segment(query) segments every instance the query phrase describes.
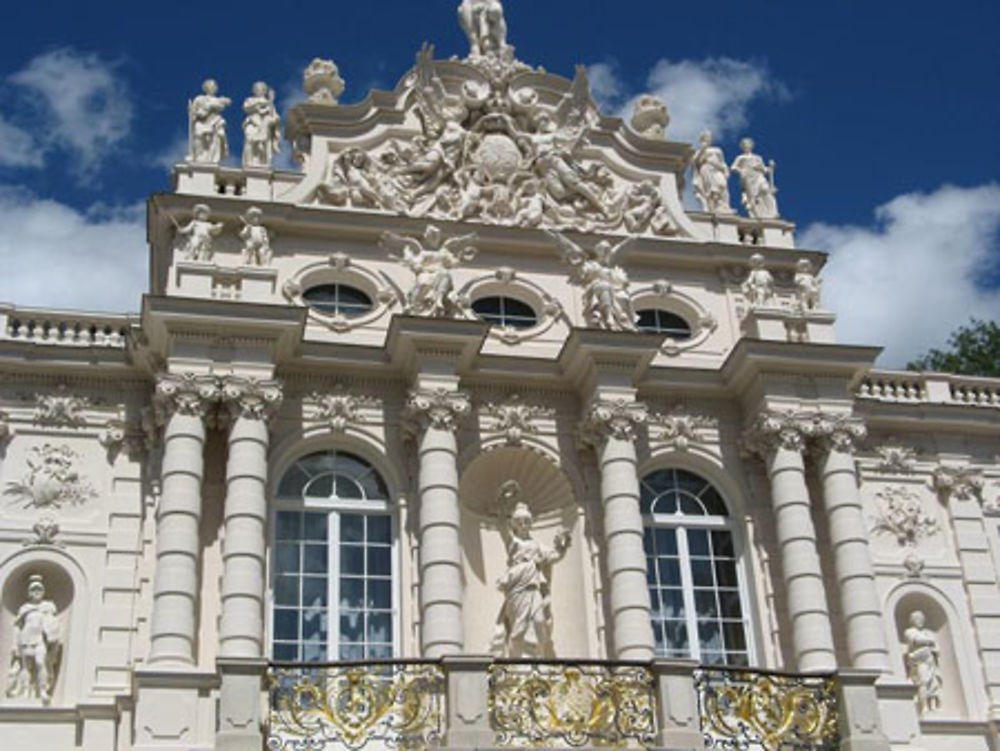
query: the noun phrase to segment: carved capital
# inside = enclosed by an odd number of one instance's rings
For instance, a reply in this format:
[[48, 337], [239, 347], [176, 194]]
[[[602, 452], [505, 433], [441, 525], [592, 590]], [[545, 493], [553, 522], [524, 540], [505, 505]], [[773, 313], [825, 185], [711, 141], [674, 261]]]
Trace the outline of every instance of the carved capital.
[[597, 446], [612, 438], [619, 440], [635, 441], [635, 428], [646, 423], [648, 419], [648, 409], [644, 403], [623, 399], [617, 400], [595, 400], [589, 406], [580, 428], [584, 442]]
[[444, 388], [435, 389], [414, 389], [409, 393], [406, 406], [406, 414], [418, 425], [420, 430], [431, 428], [451, 431], [455, 430], [458, 421], [470, 412], [471, 404], [469, 396], [465, 393]]
[[214, 376], [200, 376], [190, 373], [177, 375], [162, 375], [158, 377], [154, 399], [154, 405], [157, 423], [163, 425], [173, 414], [205, 418], [218, 399], [220, 392], [218, 381]]
[[980, 470], [969, 467], [959, 467], [943, 465], [935, 469], [933, 475], [933, 487], [943, 500], [955, 499], [965, 501], [973, 500], [982, 502], [984, 483]]
[[801, 452], [805, 449], [806, 440], [813, 432], [814, 421], [813, 416], [800, 412], [765, 410], [756, 416], [752, 424], [744, 433], [744, 446], [751, 452], [765, 457], [779, 448], [790, 451]]
[[231, 419], [241, 418], [255, 420], [270, 420], [277, 412], [281, 405], [283, 398], [282, 384], [277, 381], [264, 380], [253, 378], [230, 376], [220, 380], [220, 394], [221, 400], [228, 410]]
[[821, 451], [826, 452], [835, 451], [847, 453], [852, 453], [856, 445], [867, 436], [867, 429], [862, 420], [845, 415], [830, 416], [819, 412], [814, 418], [810, 431], [810, 435], [818, 440]]

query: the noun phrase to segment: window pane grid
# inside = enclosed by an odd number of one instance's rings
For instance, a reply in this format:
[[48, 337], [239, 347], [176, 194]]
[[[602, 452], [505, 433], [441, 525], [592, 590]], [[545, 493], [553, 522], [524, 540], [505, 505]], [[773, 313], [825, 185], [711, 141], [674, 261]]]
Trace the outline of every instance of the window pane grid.
[[513, 298], [499, 296], [480, 298], [472, 303], [473, 310], [480, 319], [486, 322], [510, 328], [521, 329], [531, 328], [537, 324], [537, 317], [533, 309], [527, 304]]

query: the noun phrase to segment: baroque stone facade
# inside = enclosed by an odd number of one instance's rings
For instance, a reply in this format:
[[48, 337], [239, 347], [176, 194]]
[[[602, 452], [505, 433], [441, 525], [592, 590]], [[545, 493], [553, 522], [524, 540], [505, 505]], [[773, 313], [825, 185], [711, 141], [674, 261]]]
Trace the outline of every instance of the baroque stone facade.
[[[462, 0], [457, 17], [470, 43], [467, 57], [440, 61], [426, 44], [395, 89], [339, 106], [344, 83], [334, 62], [316, 58], [303, 73], [308, 98], [280, 121], [267, 83], [246, 81], [243, 128], [225, 118], [231, 102], [210, 79], [189, 105], [191, 143], [187, 159], [174, 167], [175, 189], [149, 200], [151, 286], [140, 316], [103, 316], [0, 306], [0, 654], [11, 655], [10, 671], [0, 671], [0, 737], [5, 747], [97, 751], [252, 751], [306, 748], [632, 745], [661, 748], [988, 749], [1000, 744], [1000, 381], [873, 369], [878, 349], [837, 342], [820, 293], [824, 254], [795, 247], [794, 226], [778, 215], [774, 168], [747, 138], [732, 165], [707, 131], [696, 146], [670, 140], [668, 103], [643, 96], [629, 125], [598, 110], [582, 68], [569, 80], [517, 59], [501, 0]], [[701, 211], [683, 207], [679, 187], [690, 176]], [[242, 130], [242, 168], [221, 165]], [[290, 148], [300, 170], [273, 169], [280, 149]]]

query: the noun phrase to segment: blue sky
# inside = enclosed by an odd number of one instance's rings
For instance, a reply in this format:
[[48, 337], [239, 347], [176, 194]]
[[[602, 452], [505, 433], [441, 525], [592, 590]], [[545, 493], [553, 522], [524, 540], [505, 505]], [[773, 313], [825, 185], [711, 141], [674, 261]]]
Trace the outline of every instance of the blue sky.
[[[631, 2], [505, 1], [510, 38], [522, 60], [568, 76], [578, 61], [590, 65], [595, 91], [609, 111], [627, 113], [631, 97], [651, 88], [664, 95], [674, 118], [668, 136], [689, 141], [704, 125], [714, 125], [730, 158], [740, 135], [752, 134], [765, 158], [777, 160], [780, 211], [800, 226], [799, 244], [832, 252], [826, 276], [826, 302], [840, 314], [840, 340], [888, 345], [883, 363], [894, 366], [942, 340], [970, 315], [1000, 318], [1000, 186], [1000, 59], [994, 38], [1000, 25], [1000, 3], [974, 0], [947, 3], [912, 0], [818, 3], [793, 0], [700, 4], [650, 0]], [[165, 164], [182, 150], [186, 102], [208, 75], [218, 79], [223, 93], [238, 101], [258, 78], [271, 83], [284, 105], [296, 99], [302, 69], [315, 55], [336, 60], [348, 85], [344, 101], [360, 100], [371, 86], [392, 87], [409, 66], [422, 40], [435, 42], [439, 57], [465, 54], [468, 46], [454, 18], [458, 0], [289, 3], [18, 3], [7, 9], [0, 35], [0, 264], [0, 301], [63, 307], [135, 309], [146, 278], [142, 203], [149, 193], [170, 188]], [[231, 136], [237, 141], [238, 107], [229, 112]]]

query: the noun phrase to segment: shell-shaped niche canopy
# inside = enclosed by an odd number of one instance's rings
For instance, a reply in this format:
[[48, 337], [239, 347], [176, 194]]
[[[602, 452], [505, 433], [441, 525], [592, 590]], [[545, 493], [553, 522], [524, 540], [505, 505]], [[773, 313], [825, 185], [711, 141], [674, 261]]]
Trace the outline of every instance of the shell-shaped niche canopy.
[[461, 477], [459, 494], [464, 507], [474, 513], [491, 518], [497, 514], [497, 494], [502, 484], [515, 479], [521, 487], [520, 500], [524, 501], [536, 517], [544, 517], [571, 508], [575, 502], [572, 487], [566, 475], [546, 457], [537, 452], [522, 448], [502, 447], [481, 454], [467, 466]]

